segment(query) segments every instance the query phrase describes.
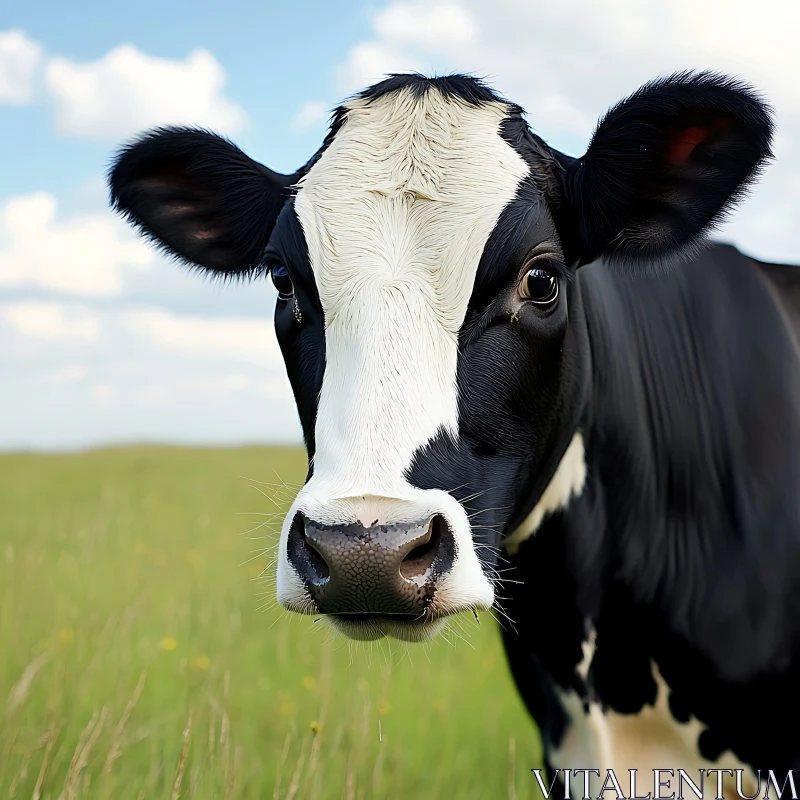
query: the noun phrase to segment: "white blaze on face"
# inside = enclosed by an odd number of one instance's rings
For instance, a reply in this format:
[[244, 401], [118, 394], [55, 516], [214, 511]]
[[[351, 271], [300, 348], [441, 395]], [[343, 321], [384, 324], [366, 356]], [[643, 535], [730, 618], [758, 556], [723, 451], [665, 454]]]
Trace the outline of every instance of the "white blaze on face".
[[[404, 476], [415, 452], [442, 430], [458, 435], [457, 336], [465, 317], [481, 255], [504, 207], [512, 200], [529, 167], [499, 133], [509, 107], [497, 101], [478, 108], [431, 88], [423, 97], [403, 89], [369, 103], [361, 99], [348, 103], [346, 120], [327, 149], [302, 180], [295, 201], [325, 319], [326, 362], [315, 431], [314, 475], [293, 506], [331, 523], [361, 520], [368, 525], [381, 517], [445, 511], [454, 533], [459, 553], [452, 577], [469, 568], [463, 579], [478, 582], [479, 568], [464, 510], [445, 492], [423, 492], [409, 485]], [[463, 583], [452, 587], [454, 596], [471, 594]]]

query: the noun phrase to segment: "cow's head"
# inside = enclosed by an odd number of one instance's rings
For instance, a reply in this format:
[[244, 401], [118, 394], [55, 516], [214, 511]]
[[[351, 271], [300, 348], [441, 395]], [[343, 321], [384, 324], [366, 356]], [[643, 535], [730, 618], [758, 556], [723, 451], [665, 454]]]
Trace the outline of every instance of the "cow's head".
[[583, 486], [585, 468], [579, 421], [586, 405], [590, 354], [575, 269], [600, 257], [624, 269], [649, 269], [691, 249], [741, 194], [770, 153], [771, 113], [752, 91], [728, 79], [701, 74], [673, 76], [647, 85], [612, 109], [599, 123], [586, 154], [576, 160], [554, 150], [528, 129], [520, 110], [471, 77], [393, 76], [339, 107], [320, 151], [295, 175], [282, 176], [253, 161], [226, 140], [199, 129], [158, 129], [122, 150], [110, 174], [112, 203], [144, 234], [185, 263], [224, 275], [270, 275], [278, 291], [275, 322], [310, 456], [308, 475], [283, 524], [278, 561], [278, 599], [289, 610], [329, 616], [338, 629], [355, 638], [421, 639], [436, 633], [447, 615], [494, 605], [497, 551], [505, 536], [529, 536], [545, 514], [561, 507]]

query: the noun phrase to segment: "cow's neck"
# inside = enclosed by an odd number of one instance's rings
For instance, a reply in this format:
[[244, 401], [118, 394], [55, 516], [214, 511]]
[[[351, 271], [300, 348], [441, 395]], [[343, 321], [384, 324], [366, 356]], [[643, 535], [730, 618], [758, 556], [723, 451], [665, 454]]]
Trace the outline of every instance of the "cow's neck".
[[[644, 280], [626, 280], [594, 264], [579, 273], [591, 353], [591, 390], [582, 422], [588, 478], [581, 501], [566, 510], [570, 535], [602, 536], [615, 576], [635, 594], [637, 603], [654, 604], [662, 593], [669, 590], [671, 537], [687, 526], [697, 525], [696, 536], [701, 533], [714, 478], [708, 466], [724, 454], [711, 452], [715, 446], [703, 433], [715, 429], [714, 408], [703, 401], [706, 372], [691, 333], [693, 329], [691, 314], [684, 305], [659, 296], [659, 286]], [[576, 548], [595, 547], [593, 543], [575, 542]]]
[[[675, 586], [669, 579], [671, 539], [683, 526], [696, 524], [700, 531], [707, 529], [700, 487], [707, 493], [714, 491], [708, 461], [715, 458], [701, 432], [713, 429], [713, 409], [693, 400], [702, 390], [702, 375], [691, 385], [685, 385], [687, 370], [700, 370], [690, 333], [692, 325], [679, 304], [657, 304], [657, 287], [643, 281], [627, 283], [595, 265], [580, 269], [580, 278], [570, 297], [570, 328], [579, 332], [572, 344], [570, 371], [585, 376], [572, 390], [581, 396], [565, 419], [556, 458], [545, 472], [546, 478], [533, 492], [538, 499], [504, 544], [513, 555], [526, 540], [540, 538], [550, 520], [567, 542], [565, 556], [573, 561], [566, 566], [580, 590], [579, 604], [589, 616], [599, 611], [614, 574], [614, 592], [629, 592], [643, 608], [658, 605]], [[676, 420], [674, 403], [680, 403], [689, 419]], [[675, 498], [687, 497], [687, 505], [676, 509]]]
[[[716, 363], [710, 326], [702, 327], [702, 318], [715, 313], [711, 297], [721, 295], [725, 285], [707, 287], [716, 272], [703, 283], [687, 265], [677, 267], [669, 279], [625, 279], [594, 265], [580, 271], [580, 284], [591, 352], [591, 390], [580, 425], [585, 445], [587, 477], [581, 496], [564, 509], [560, 522], [573, 563], [567, 565], [584, 594], [580, 604], [591, 616], [603, 612], [625, 620], [624, 630], [629, 632], [634, 621], [627, 616], [632, 608], [647, 617], [641, 630], [663, 629], [688, 642], [703, 641], [705, 625], [723, 630], [729, 619], [717, 619], [705, 599], [712, 590], [724, 593], [726, 577], [718, 568], [719, 556], [734, 557], [724, 539], [737, 527], [736, 503], [741, 501], [735, 437], [730, 436], [720, 415], [725, 413], [719, 388], [734, 380], [723, 371], [736, 366]], [[742, 285], [747, 285], [747, 268], [733, 261], [726, 267]], [[735, 636], [718, 646], [721, 652], [734, 645]], [[736, 619], [729, 603], [725, 613]], [[745, 607], [734, 611], [745, 616]]]

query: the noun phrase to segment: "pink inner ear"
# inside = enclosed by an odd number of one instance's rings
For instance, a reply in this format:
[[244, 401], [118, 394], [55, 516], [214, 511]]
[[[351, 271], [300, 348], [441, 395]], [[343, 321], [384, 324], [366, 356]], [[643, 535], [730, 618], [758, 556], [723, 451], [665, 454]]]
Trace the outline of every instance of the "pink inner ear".
[[687, 161], [689, 157], [697, 145], [704, 141], [709, 131], [709, 126], [696, 126], [677, 131], [671, 134], [671, 140], [668, 146], [666, 156], [666, 161], [672, 165], [679, 165]]
[[200, 240], [218, 239], [221, 234], [221, 229], [212, 226], [202, 225], [194, 229], [191, 234], [193, 239]]
[[732, 121], [727, 118], [721, 118], [710, 124], [694, 126], [680, 129], [670, 132], [670, 141], [668, 145], [665, 160], [672, 165], [681, 165], [687, 161], [696, 147], [701, 143], [730, 126]]

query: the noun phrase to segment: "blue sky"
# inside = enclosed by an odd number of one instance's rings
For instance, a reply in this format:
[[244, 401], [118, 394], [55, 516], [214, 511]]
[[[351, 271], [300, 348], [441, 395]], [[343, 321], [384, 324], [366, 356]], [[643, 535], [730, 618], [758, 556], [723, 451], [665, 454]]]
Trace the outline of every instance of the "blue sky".
[[700, 7], [692, 0], [619, 0], [614, 6], [571, 0], [558, 4], [520, 0], [415, 0], [254, 2], [141, 2], [132, 4], [30, 2], [3, 5], [0, 22], [0, 448], [61, 449], [140, 440], [208, 443], [300, 440], [299, 426], [270, 324], [275, 292], [268, 282], [224, 288], [165, 263], [107, 211], [103, 175], [117, 146], [153, 124], [201, 124], [230, 136], [251, 156], [280, 171], [292, 171], [314, 152], [325, 132], [327, 114], [341, 99], [393, 70], [466, 71], [486, 76], [499, 91], [526, 108], [531, 125], [552, 144], [576, 156], [587, 145], [595, 120], [607, 107], [651, 77], [678, 70], [708, 68], [735, 74], [757, 86], [775, 106], [778, 120], [777, 160], [719, 235], [762, 258], [800, 262], [800, 158], [793, 143], [800, 141], [800, 59], [792, 37], [800, 22], [800, 5], [766, 0], [755, 20], [745, 0], [709, 0]]

